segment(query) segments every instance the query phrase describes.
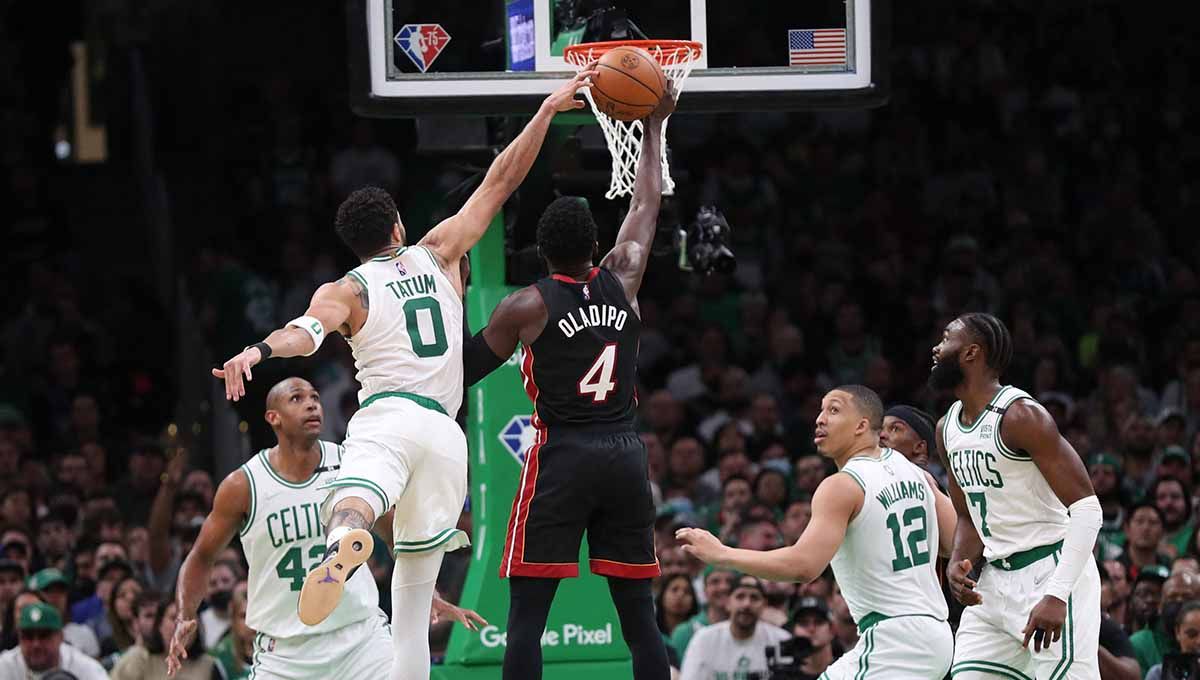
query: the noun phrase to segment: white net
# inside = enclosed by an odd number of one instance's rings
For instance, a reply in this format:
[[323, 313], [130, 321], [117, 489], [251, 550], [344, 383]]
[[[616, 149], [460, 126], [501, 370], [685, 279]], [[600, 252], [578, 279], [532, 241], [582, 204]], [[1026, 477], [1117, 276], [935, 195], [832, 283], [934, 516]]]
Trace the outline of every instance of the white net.
[[[599, 112], [588, 88], [582, 90], [603, 132], [612, 157], [612, 177], [606, 198], [611, 199], [632, 194], [641, 147], [643, 128], [642, 121], [622, 122]], [[674, 95], [677, 100], [685, 81], [701, 53], [699, 43], [681, 41], [668, 41], [659, 43], [631, 43], [647, 51], [658, 61], [666, 77], [674, 86]], [[593, 45], [581, 44], [567, 49], [564, 58], [578, 69], [596, 60], [615, 45], [611, 42]], [[673, 195], [674, 186], [669, 167], [666, 140], [667, 123], [663, 122], [661, 139], [663, 194]]]

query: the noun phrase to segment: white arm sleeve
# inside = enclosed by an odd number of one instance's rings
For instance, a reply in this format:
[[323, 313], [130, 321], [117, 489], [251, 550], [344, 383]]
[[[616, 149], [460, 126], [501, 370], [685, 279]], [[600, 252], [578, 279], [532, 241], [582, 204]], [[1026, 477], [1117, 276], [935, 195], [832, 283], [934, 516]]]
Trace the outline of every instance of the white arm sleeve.
[[287, 323], [287, 325], [296, 327], [306, 332], [311, 338], [314, 344], [312, 350], [301, 356], [309, 356], [316, 352], [322, 344], [326, 334], [322, 324], [318, 319], [310, 316], [301, 316]]
[[1102, 521], [1102, 509], [1096, 496], [1092, 495], [1078, 500], [1068, 508], [1069, 514], [1068, 528], [1063, 544], [1061, 558], [1046, 589], [1045, 593], [1066, 602], [1088, 561], [1093, 559], [1093, 550]]

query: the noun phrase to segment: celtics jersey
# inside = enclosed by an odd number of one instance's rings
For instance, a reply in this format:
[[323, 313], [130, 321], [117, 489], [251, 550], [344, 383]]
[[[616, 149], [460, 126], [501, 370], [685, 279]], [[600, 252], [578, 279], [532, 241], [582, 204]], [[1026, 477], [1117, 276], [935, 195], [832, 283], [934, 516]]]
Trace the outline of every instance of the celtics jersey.
[[950, 470], [965, 495], [972, 521], [984, 545], [984, 556], [988, 561], [1001, 560], [1013, 554], [1060, 541], [1065, 537], [1068, 520], [1067, 512], [1028, 453], [1014, 450], [1004, 444], [1001, 435], [1001, 421], [1006, 410], [1019, 399], [1033, 399], [1022, 390], [1009, 386], [1000, 389], [973, 424], [967, 426], [962, 423], [962, 401], [956, 402], [949, 409], [942, 424], [942, 434]]
[[862, 508], [849, 524], [845, 537], [830, 565], [853, 618], [862, 626], [865, 619], [925, 614], [944, 621], [948, 613], [936, 572], [939, 541], [935, 496], [929, 487], [924, 471], [891, 449], [882, 449], [880, 459], [862, 456], [850, 459], [841, 470], [853, 478], [863, 489], [865, 496]]
[[461, 405], [463, 389], [463, 304], [449, 278], [426, 247], [401, 247], [390, 255], [374, 258], [348, 273], [368, 290], [367, 318], [362, 328], [348, 340], [354, 356], [360, 390], [359, 401], [364, 407], [375, 397], [400, 394], [426, 400], [453, 418]]
[[269, 450], [262, 450], [241, 467], [250, 484], [251, 496], [249, 512], [240, 533], [243, 547], [249, 565], [247, 623], [250, 628], [271, 637], [282, 638], [328, 632], [378, 614], [378, 591], [369, 569], [360, 569], [348, 582], [341, 602], [329, 617], [315, 627], [300, 623], [297, 613], [298, 598], [305, 576], [323, 560], [326, 544], [319, 508], [326, 495], [319, 487], [337, 477], [343, 450], [340, 446], [321, 440], [322, 459], [313, 475], [302, 483], [287, 482], [273, 469], [268, 458]]

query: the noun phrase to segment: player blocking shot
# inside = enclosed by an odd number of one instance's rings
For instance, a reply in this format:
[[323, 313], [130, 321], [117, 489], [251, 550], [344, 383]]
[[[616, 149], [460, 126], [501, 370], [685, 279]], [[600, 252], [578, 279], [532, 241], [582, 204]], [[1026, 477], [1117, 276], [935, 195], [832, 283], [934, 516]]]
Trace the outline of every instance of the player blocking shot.
[[713, 534], [701, 529], [680, 529], [676, 534], [687, 552], [706, 562], [777, 581], [811, 582], [830, 565], [860, 634], [857, 644], [827, 669], [821, 677], [836, 680], [867, 677], [940, 680], [951, 667], [954, 640], [947, 621], [948, 609], [936, 574], [936, 556], [949, 554], [956, 520], [951, 500], [940, 492], [931, 476], [899, 453], [879, 445], [884, 410], [877, 394], [861, 385], [845, 385], [825, 394], [816, 424], [814, 443], [820, 453], [836, 462], [839, 472], [823, 480], [813, 495], [811, 522], [795, 544], [768, 552], [725, 547]]
[[[168, 674], [175, 675], [197, 630], [196, 611], [207, 590], [208, 578], [215, 560], [237, 534], [249, 562], [247, 625], [259, 633], [254, 642], [252, 677], [296, 680], [344, 674], [361, 677], [389, 677], [393, 665], [386, 620], [378, 605], [378, 590], [368, 570], [354, 575], [346, 585], [346, 595], [333, 613], [316, 627], [303, 626], [295, 617], [297, 598], [308, 566], [322, 559], [326, 547], [317, 511], [326, 494], [318, 487], [336, 476], [344, 450], [340, 445], [318, 439], [324, 417], [317, 391], [304, 379], [290, 378], [277, 383], [267, 394], [265, 418], [275, 432], [277, 444], [255, 455], [219, 485], [212, 508], [193, 547], [182, 564], [176, 588], [178, 619], [167, 659]], [[473, 626], [478, 615], [437, 600], [434, 607], [439, 614]]]
[[586, 203], [575, 197], [559, 197], [546, 208], [537, 225], [537, 247], [551, 275], [508, 296], [497, 305], [486, 327], [467, 343], [465, 358], [468, 384], [472, 384], [507, 360], [521, 344], [524, 352], [521, 368], [525, 386], [533, 405], [536, 442], [527, 453], [508, 525], [500, 576], [509, 580], [511, 602], [503, 670], [504, 680], [536, 680], [542, 677], [541, 639], [560, 579], [578, 576], [578, 559], [582, 536], [587, 531], [592, 572], [606, 576], [638, 680], [668, 680], [669, 670], [665, 647], [655, 621], [651, 579], [659, 574], [653, 539], [654, 506], [646, 470], [646, 448], [634, 428], [636, 371], [640, 325], [636, 298], [647, 265], [661, 201], [661, 127], [675, 106], [669, 90], [647, 120], [631, 203], [612, 250], [596, 265], [597, 229]]
[[339, 475], [323, 486], [330, 492], [320, 507], [327, 545], [322, 559], [307, 574], [300, 589], [296, 615], [307, 626], [318, 626], [338, 610], [348, 584], [372, 552], [371, 525], [394, 506], [392, 602], [393, 678], [428, 678], [430, 661], [427, 634], [434, 584], [444, 553], [469, 544], [469, 539], [456, 526], [467, 494], [467, 448], [464, 434], [453, 418], [462, 402], [463, 288], [460, 259], [480, 238], [533, 165], [555, 113], [585, 106], [575, 95], [595, 72], [586, 68], [547, 97], [523, 131], [496, 157], [480, 185], [459, 211], [430, 230], [415, 246], [406, 246], [406, 231], [390, 195], [377, 188], [355, 190], [338, 209], [334, 228], [362, 263], [339, 281], [320, 286], [305, 314], [229, 360], [213, 374], [225, 380], [226, 397], [239, 400], [256, 364], [270, 357], [311, 356], [329, 333], [338, 332], [348, 341], [356, 361], [360, 408], [350, 421]]
[[[1100, 579], [1092, 552], [1102, 521], [1102, 510], [1080, 457], [1060, 434], [1050, 414], [1024, 391], [998, 382], [1012, 356], [1012, 338], [999, 318], [974, 312], [955, 319], [946, 328], [941, 342], [934, 347], [930, 384], [937, 389], [952, 389], [957, 399], [938, 424], [937, 444], [949, 477], [950, 494], [959, 518], [947, 578], [955, 598], [965, 605], [957, 635], [953, 673], [955, 678], [995, 677], [1094, 680], [1100, 678], [1097, 659], [1100, 622]], [[972, 566], [985, 561], [977, 583], [969, 577]]]

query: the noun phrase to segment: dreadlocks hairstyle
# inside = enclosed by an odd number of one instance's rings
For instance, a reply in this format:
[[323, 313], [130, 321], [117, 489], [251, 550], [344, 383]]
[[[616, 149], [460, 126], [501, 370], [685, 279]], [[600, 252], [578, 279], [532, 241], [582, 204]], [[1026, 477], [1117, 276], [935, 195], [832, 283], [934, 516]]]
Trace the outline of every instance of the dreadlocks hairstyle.
[[597, 228], [587, 204], [583, 198], [574, 196], [564, 196], [556, 199], [547, 206], [538, 222], [536, 238], [542, 257], [556, 264], [571, 264], [587, 260], [592, 256], [597, 236]]
[[393, 227], [398, 219], [395, 203], [387, 191], [377, 187], [366, 187], [352, 192], [338, 208], [335, 220], [335, 230], [344, 243], [360, 258], [367, 257], [388, 245]]
[[968, 330], [976, 337], [983, 346], [986, 354], [986, 365], [996, 371], [998, 375], [1002, 375], [1010, 364], [1013, 354], [1013, 345], [1011, 335], [1002, 321], [993, 315], [982, 313], [968, 313], [959, 318]]
[[875, 391], [868, 387], [856, 384], [848, 384], [836, 387], [835, 390], [845, 392], [851, 395], [856, 406], [867, 419], [872, 430], [879, 433], [882, 429], [884, 414], [884, 410], [881, 399]]

